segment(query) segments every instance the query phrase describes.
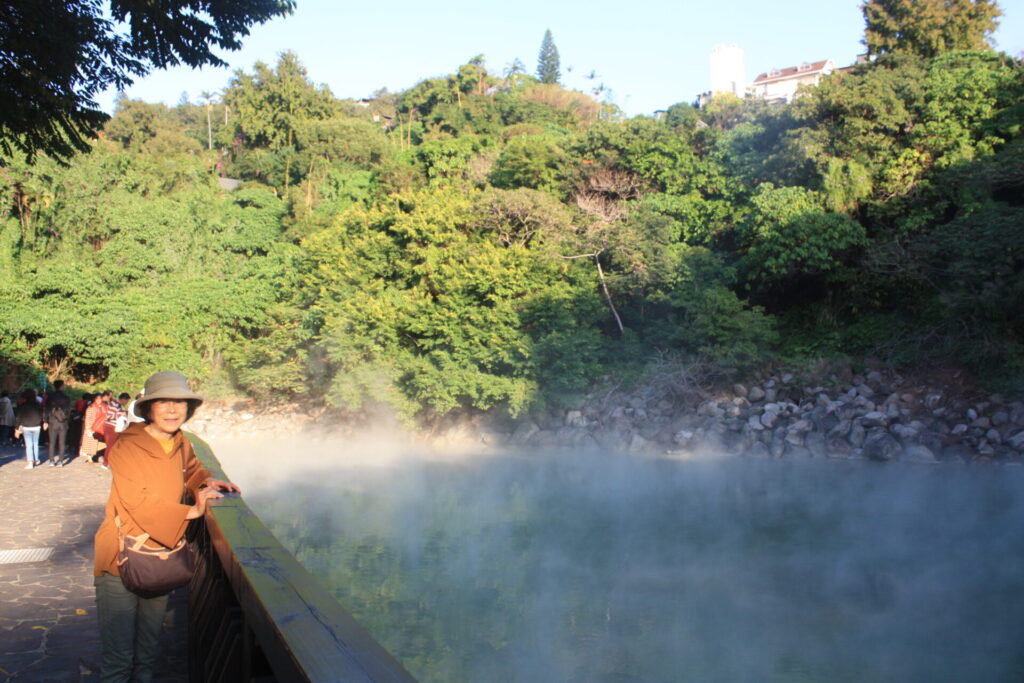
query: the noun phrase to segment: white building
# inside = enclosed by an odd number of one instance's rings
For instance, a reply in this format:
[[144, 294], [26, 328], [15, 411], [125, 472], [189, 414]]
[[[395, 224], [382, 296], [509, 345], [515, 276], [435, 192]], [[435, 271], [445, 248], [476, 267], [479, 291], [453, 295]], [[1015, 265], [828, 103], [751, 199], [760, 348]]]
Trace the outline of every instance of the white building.
[[711, 89], [711, 97], [716, 94], [729, 93], [741, 98], [745, 96], [747, 87], [744, 65], [744, 57], [742, 49], [735, 44], [728, 45], [720, 44], [713, 48], [710, 61]]

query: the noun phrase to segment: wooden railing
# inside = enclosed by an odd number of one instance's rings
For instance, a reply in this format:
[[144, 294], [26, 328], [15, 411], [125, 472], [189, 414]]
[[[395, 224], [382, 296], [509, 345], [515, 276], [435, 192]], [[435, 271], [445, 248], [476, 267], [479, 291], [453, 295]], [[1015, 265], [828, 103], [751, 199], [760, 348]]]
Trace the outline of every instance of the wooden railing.
[[[415, 680], [390, 653], [383, 648], [272, 535], [241, 498], [224, 497], [205, 515], [205, 524], [194, 524], [191, 534], [196, 552], [197, 567], [189, 592], [189, 676], [191, 681], [279, 681], [283, 683], [337, 681], [408, 682]], [[206, 442], [189, 434], [199, 460], [219, 478], [228, 479]]]

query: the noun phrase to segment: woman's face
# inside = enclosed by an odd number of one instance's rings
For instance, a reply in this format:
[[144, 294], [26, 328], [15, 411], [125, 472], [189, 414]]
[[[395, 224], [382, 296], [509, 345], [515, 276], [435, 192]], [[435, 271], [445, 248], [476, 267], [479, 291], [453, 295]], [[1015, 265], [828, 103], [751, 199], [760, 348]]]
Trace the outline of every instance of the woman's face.
[[177, 431], [186, 420], [188, 413], [188, 401], [183, 399], [156, 399], [150, 403], [149, 413], [150, 423], [160, 431], [166, 434], [172, 434]]

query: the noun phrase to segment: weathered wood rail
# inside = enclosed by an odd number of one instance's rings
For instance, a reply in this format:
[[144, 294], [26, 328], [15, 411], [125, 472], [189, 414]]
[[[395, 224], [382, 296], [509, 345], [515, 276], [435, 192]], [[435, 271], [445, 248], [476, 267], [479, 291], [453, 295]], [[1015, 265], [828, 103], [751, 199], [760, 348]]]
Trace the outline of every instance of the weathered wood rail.
[[[239, 497], [224, 497], [205, 515], [205, 525], [193, 525], [193, 539], [196, 550], [197, 569], [189, 591], [189, 677], [191, 681], [279, 681], [283, 683], [341, 681], [410, 682], [415, 680], [390, 653], [386, 651], [278, 541]], [[192, 434], [188, 435], [200, 460], [219, 478], [228, 479], [207, 443]]]

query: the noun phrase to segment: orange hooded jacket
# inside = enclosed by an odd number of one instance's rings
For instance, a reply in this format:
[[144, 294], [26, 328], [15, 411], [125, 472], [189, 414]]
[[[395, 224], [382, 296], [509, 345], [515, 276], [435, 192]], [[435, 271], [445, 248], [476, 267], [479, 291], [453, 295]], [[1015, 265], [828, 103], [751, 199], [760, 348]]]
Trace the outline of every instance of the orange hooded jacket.
[[186, 516], [191, 506], [180, 502], [186, 486], [195, 499], [199, 488], [212, 475], [198, 461], [189, 442], [180, 431], [174, 436], [172, 450], [167, 454], [160, 443], [146, 431], [144, 423], [134, 423], [123, 431], [108, 455], [108, 462], [112, 475], [112, 484], [103, 522], [95, 536], [95, 553], [94, 576], [106, 573], [118, 576], [118, 543], [115, 513], [121, 518], [125, 535], [134, 536], [147, 532], [152, 539], [147, 544], [152, 546], [154, 542], [172, 548], [184, 534], [188, 523]]

